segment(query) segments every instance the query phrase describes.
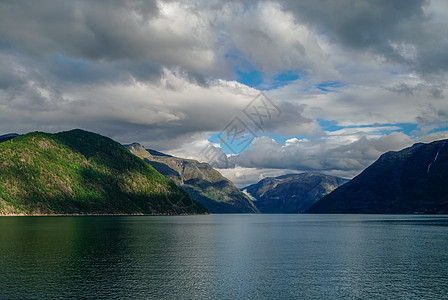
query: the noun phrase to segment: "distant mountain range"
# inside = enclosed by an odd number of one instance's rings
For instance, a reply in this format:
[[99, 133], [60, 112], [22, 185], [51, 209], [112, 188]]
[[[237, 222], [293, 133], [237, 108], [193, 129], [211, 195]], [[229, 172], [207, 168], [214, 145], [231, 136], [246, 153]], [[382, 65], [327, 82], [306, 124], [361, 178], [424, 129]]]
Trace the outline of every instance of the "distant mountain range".
[[133, 155], [119, 143], [100, 135], [80, 130], [74, 130], [55, 134], [36, 132], [15, 137], [11, 142], [0, 143], [0, 215], [15, 214], [108, 214], [168, 214], [201, 213], [207, 212], [204, 206], [192, 200], [189, 195], [177, 187], [174, 182], [166, 178], [149, 165]]
[[0, 136], [0, 215], [17, 214], [33, 215], [38, 214], [185, 214], [210, 212], [217, 213], [367, 213], [400, 214], [423, 213], [431, 214], [448, 213], [448, 139], [426, 144], [420, 143], [401, 151], [384, 153], [379, 159], [351, 181], [341, 178], [315, 173], [291, 174], [273, 178], [266, 178], [240, 191], [227, 179], [209, 165], [193, 160], [174, 157], [154, 150], [147, 149], [136, 143], [124, 147], [107, 137], [77, 129], [55, 134], [36, 132], [23, 135], [9, 134]]
[[399, 214], [425, 213], [430, 214], [448, 213], [448, 140], [442, 140], [426, 144], [420, 143], [401, 151], [385, 153], [374, 163], [352, 180], [321, 199], [306, 212], [310, 213], [366, 213]]
[[300, 174], [291, 174], [278, 177], [269, 177], [262, 180], [257, 183], [244, 188], [242, 190], [255, 198], [253, 202], [262, 213], [301, 213], [305, 211], [320, 199], [335, 189], [348, 181], [347, 179], [320, 174], [312, 173], [302, 173]]
[[124, 146], [131, 151], [130, 152], [139, 157], [152, 166], [163, 175], [174, 181], [177, 185], [183, 189], [195, 200], [202, 204], [212, 213], [256, 213], [258, 210], [249, 198], [236, 188], [233, 183], [224, 177], [207, 163], [201, 163], [195, 160], [179, 158], [164, 154], [154, 150], [146, 149], [138, 143]]

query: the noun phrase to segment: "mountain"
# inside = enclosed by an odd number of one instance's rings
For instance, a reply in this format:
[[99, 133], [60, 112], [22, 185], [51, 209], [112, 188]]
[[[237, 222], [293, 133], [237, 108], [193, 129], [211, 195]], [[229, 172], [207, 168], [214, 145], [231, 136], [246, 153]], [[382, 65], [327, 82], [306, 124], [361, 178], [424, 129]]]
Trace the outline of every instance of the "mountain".
[[207, 210], [201, 205], [194, 201], [183, 191], [153, 168], [133, 155], [120, 144], [106, 137], [80, 130], [74, 130], [55, 134], [36, 132], [15, 137], [12, 143], [0, 143], [0, 214], [71, 214], [75, 213], [122, 214], [164, 214], [203, 213]]
[[257, 200], [253, 202], [262, 213], [302, 213], [310, 207], [321, 198], [348, 181], [342, 178], [330, 176], [322, 174], [310, 173], [303, 173], [299, 174], [291, 174], [278, 177], [269, 177], [262, 180], [257, 183], [241, 189]]
[[384, 153], [379, 159], [351, 181], [337, 189], [319, 201], [306, 212], [311, 213], [362, 213], [395, 214], [426, 213], [435, 214], [448, 213], [448, 139], [427, 144], [417, 144], [401, 151]]
[[10, 140], [20, 135], [16, 133], [10, 133], [8, 134], [0, 135], [0, 143], [3, 142]]
[[153, 166], [158, 171], [175, 182], [178, 186], [182, 187], [192, 198], [205, 206], [211, 213], [255, 213], [259, 212], [250, 199], [234, 186], [233, 183], [224, 177], [207, 163], [201, 163], [195, 160], [174, 157], [152, 150], [148, 150], [137, 143], [125, 146], [134, 154]]

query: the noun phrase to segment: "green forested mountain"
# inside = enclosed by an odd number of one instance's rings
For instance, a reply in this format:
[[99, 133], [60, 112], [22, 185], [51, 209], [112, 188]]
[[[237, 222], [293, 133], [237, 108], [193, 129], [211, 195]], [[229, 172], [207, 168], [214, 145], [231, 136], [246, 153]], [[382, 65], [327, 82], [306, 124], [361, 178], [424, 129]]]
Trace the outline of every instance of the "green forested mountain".
[[149, 165], [133, 155], [119, 143], [100, 135], [80, 130], [73, 130], [54, 134], [36, 132], [19, 136], [0, 144], [0, 214], [45, 214], [100, 213], [147, 214], [205, 213], [206, 209], [200, 204], [194, 201], [172, 181], [166, 178]]

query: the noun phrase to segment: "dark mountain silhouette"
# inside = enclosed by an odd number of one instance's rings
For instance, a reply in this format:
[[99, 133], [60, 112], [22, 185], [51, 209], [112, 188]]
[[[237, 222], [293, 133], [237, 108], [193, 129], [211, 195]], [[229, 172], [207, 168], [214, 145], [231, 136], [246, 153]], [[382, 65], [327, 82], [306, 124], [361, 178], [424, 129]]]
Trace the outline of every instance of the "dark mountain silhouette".
[[443, 140], [425, 144], [420, 143], [401, 151], [385, 153], [374, 163], [348, 183], [340, 187], [320, 200], [306, 212], [311, 213], [366, 213], [399, 214], [422, 213], [433, 214], [448, 213], [448, 140]]

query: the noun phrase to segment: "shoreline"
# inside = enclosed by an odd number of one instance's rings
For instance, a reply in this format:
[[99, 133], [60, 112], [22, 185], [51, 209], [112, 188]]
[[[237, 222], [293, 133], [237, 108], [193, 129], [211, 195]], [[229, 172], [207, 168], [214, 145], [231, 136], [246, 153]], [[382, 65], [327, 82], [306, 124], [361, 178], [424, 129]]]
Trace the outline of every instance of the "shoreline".
[[116, 213], [74, 213], [72, 214], [5, 214], [0, 215], [0, 217], [57, 217], [88, 216], [178, 216], [201, 215], [212, 215], [212, 213], [192, 214], [187, 213], [179, 214], [164, 213], [156, 214], [148, 214], [138, 213], [134, 214]]

